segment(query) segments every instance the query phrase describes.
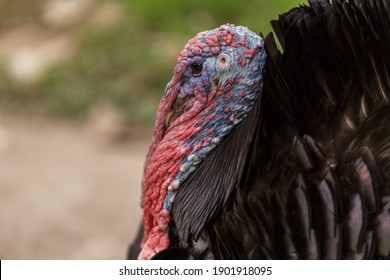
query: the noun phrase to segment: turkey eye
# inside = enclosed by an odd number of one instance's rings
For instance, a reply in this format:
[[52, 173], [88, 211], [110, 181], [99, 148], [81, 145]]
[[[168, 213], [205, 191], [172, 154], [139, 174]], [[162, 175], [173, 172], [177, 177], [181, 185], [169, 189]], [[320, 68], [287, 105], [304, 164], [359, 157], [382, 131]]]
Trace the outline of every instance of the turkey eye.
[[191, 74], [199, 74], [202, 70], [202, 64], [200, 63], [192, 63], [190, 66], [190, 70]]

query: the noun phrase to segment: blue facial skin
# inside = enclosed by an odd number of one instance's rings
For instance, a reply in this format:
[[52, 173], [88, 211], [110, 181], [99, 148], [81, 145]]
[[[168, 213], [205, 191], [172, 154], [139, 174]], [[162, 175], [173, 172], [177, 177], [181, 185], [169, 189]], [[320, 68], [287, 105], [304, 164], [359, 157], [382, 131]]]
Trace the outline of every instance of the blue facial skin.
[[[173, 189], [168, 189], [163, 204], [163, 208], [171, 212], [177, 187], [189, 177], [204, 159], [232, 130], [238, 124], [244, 119], [253, 106], [255, 100], [259, 97], [263, 85], [262, 72], [266, 59], [266, 53], [263, 47], [263, 39], [244, 27], [232, 27], [235, 33], [235, 40], [239, 41], [245, 37], [246, 47], [221, 46], [220, 54], [204, 53], [200, 56], [189, 57], [183, 64], [187, 69], [181, 78], [178, 100], [190, 99], [187, 106], [191, 106], [191, 98], [208, 98], [208, 95], [212, 90], [227, 86], [229, 81], [235, 79], [230, 90], [224, 90], [213, 98], [214, 108], [203, 113], [202, 119], [197, 126], [201, 128], [200, 132], [185, 141], [185, 146], [191, 150], [201, 142], [201, 147], [184, 158], [179, 165], [179, 171], [171, 182], [177, 186]], [[196, 62], [202, 64], [202, 71], [197, 74], [191, 73], [190, 65]], [[250, 58], [245, 56], [248, 48], [257, 50]], [[203, 38], [207, 37], [212, 31], [206, 31]], [[206, 117], [214, 114], [213, 118]]]

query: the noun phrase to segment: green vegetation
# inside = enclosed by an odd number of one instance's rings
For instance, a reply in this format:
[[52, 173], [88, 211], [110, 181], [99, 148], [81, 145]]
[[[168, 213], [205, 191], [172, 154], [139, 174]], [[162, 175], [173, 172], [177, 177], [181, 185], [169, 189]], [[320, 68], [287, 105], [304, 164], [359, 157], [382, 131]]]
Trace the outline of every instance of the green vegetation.
[[[278, 1], [260, 0], [243, 1], [207, 0], [168, 0], [162, 1], [152, 0], [117, 1], [121, 8], [121, 21], [109, 29], [99, 29], [88, 23], [88, 14], [84, 21], [72, 27], [62, 28], [58, 32], [69, 33], [78, 44], [77, 52], [71, 59], [52, 68], [36, 82], [27, 85], [9, 77], [5, 70], [0, 68], [0, 101], [2, 109], [14, 112], [37, 111], [70, 118], [84, 118], [89, 109], [96, 104], [105, 103], [112, 103], [123, 111], [130, 125], [152, 126], [156, 107], [171, 76], [178, 52], [190, 38], [200, 31], [213, 28], [227, 22], [247, 26], [254, 31], [268, 33], [271, 29], [269, 21], [299, 3], [295, 0], [282, 0]], [[28, 1], [18, 0], [10, 1], [6, 4], [0, 0], [0, 36], [8, 27], [20, 24], [40, 24], [41, 6], [44, 1]]]

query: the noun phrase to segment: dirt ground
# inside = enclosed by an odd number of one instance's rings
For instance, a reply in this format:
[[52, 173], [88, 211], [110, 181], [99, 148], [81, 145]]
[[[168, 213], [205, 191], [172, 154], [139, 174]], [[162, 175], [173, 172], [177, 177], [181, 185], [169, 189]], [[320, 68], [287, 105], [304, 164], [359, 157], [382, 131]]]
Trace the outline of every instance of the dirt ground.
[[103, 145], [82, 127], [54, 121], [49, 121], [36, 118], [13, 118], [1, 116], [0, 125], [0, 259], [124, 259], [127, 247], [135, 234], [141, 214], [139, 204], [142, 167], [150, 139], [150, 135], [135, 136], [125, 143], [117, 144]]

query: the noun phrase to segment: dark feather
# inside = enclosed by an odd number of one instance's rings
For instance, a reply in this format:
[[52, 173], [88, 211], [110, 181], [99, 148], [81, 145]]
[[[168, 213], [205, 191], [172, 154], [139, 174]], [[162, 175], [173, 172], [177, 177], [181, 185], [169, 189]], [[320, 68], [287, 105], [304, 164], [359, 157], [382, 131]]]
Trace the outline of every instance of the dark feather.
[[378, 256], [387, 258], [390, 254], [390, 197], [386, 197], [382, 202], [382, 207], [381, 211], [377, 217], [375, 223], [376, 221], [376, 225], [375, 225], [378, 230]]
[[193, 260], [194, 258], [191, 253], [189, 249], [185, 248], [176, 247], [172, 247], [162, 251], [153, 256], [152, 260]]

